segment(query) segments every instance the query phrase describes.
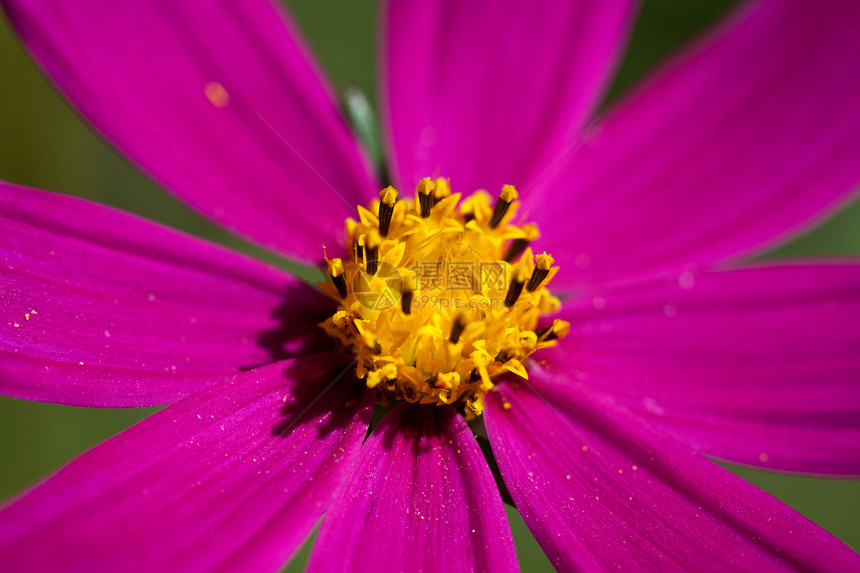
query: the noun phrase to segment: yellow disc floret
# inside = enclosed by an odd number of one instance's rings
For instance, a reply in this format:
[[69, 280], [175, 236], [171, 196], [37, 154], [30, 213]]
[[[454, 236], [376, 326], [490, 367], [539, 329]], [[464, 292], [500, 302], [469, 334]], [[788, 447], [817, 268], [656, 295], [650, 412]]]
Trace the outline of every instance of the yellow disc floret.
[[379, 402], [398, 400], [429, 404], [455, 404], [469, 418], [479, 415], [484, 407], [484, 394], [493, 388], [493, 379], [506, 371], [527, 378], [524, 362], [534, 351], [553, 344], [568, 333], [569, 325], [560, 319], [540, 329], [539, 317], [557, 311], [560, 303], [545, 287], [557, 270], [552, 257], [546, 253], [535, 256], [528, 245], [539, 236], [535, 224], [515, 224], [519, 196], [514, 186], [505, 185], [492, 207], [489, 194], [481, 190], [461, 202], [461, 194], [452, 194], [448, 180], [424, 178], [418, 183], [414, 200], [398, 200], [397, 189], [385, 187], [369, 209], [358, 206], [359, 221], [348, 219], [346, 225], [348, 257], [327, 259], [330, 282], [320, 286], [339, 303], [337, 312], [321, 325], [329, 335], [356, 357], [356, 375], [377, 391]]

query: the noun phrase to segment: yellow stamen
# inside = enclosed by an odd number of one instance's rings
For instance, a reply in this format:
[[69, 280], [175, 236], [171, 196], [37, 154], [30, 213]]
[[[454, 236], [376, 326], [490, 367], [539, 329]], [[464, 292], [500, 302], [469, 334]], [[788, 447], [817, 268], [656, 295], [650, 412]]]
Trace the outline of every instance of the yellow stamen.
[[420, 215], [423, 219], [429, 217], [432, 206], [432, 195], [436, 186], [434, 182], [429, 178], [422, 178], [417, 187], [416, 192], [419, 208]]
[[515, 267], [515, 272], [508, 289], [504, 303], [506, 307], [510, 308], [515, 304], [520, 296], [528, 274], [524, 266], [519, 265]]
[[396, 189], [392, 186], [388, 186], [380, 192], [380, 198], [382, 203], [393, 206], [397, 199], [398, 193]]
[[379, 248], [382, 242], [382, 240], [379, 232], [372, 228], [367, 234], [365, 238], [364, 247], [365, 247], [366, 271], [370, 276], [375, 275], [378, 269], [378, 262]]
[[449, 338], [449, 342], [453, 344], [457, 344], [459, 340], [460, 336], [465, 328], [467, 319], [465, 313], [460, 313], [455, 317], [451, 328], [451, 332]]
[[517, 199], [518, 199], [518, 193], [514, 186], [510, 185], [504, 185], [499, 197], [502, 200], [508, 203], [510, 203]]
[[341, 275], [345, 272], [343, 264], [341, 258], [335, 258], [327, 261], [328, 265], [328, 272], [332, 277], [336, 277]]
[[497, 227], [507, 213], [510, 207], [512, 202], [518, 198], [518, 193], [514, 187], [510, 185], [505, 185], [495, 204], [491, 220], [490, 221], [490, 227], [494, 229]]
[[388, 235], [396, 201], [398, 195], [397, 190], [390, 186], [383, 189], [380, 193], [380, 200], [378, 209], [379, 231], [381, 236], [384, 237]]
[[548, 272], [554, 262], [554, 258], [550, 255], [544, 253], [535, 257], [537, 268]]
[[526, 288], [530, 292], [535, 291], [549, 274], [555, 259], [549, 255], [545, 253], [536, 256], [536, 263]]
[[332, 280], [341, 298], [347, 298], [347, 287], [345, 277], [345, 271], [342, 260], [339, 258], [335, 258], [328, 261], [328, 273]]
[[570, 327], [570, 323], [563, 320], [555, 320], [552, 325], [537, 332], [537, 340], [542, 343], [545, 342], [549, 342], [564, 337], [569, 333]]
[[339, 302], [337, 312], [320, 326], [342, 347], [357, 357], [356, 374], [375, 390], [379, 401], [397, 400], [425, 404], [454, 404], [468, 418], [479, 415], [485, 406], [484, 394], [493, 389], [493, 379], [505, 372], [527, 378], [528, 358], [534, 351], [553, 344], [570, 329], [565, 321], [555, 321], [550, 327], [538, 330], [539, 317], [557, 311], [560, 303], [545, 287], [555, 273], [552, 257], [544, 253], [535, 257], [527, 245], [539, 236], [535, 225], [511, 225], [518, 203], [517, 191], [505, 185], [493, 209], [486, 192], [478, 192], [460, 203], [460, 194], [452, 194], [448, 180], [424, 178], [418, 183], [414, 200], [398, 200], [397, 191], [391, 187], [381, 190], [379, 201], [359, 210], [359, 221], [348, 219], [346, 247], [353, 253], [345, 259], [326, 259], [331, 283], [322, 288]]

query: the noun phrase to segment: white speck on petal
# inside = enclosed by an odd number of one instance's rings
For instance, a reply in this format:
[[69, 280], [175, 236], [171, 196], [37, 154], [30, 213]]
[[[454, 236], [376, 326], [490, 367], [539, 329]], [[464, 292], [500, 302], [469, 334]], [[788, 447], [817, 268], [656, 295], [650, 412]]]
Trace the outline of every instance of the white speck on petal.
[[649, 397], [643, 400], [643, 406], [651, 413], [657, 415], [663, 415], [665, 411], [663, 407], [659, 405], [655, 399]]
[[687, 270], [682, 272], [679, 276], [678, 281], [679, 286], [684, 290], [688, 290], [692, 288], [695, 284], [695, 277], [692, 272]]

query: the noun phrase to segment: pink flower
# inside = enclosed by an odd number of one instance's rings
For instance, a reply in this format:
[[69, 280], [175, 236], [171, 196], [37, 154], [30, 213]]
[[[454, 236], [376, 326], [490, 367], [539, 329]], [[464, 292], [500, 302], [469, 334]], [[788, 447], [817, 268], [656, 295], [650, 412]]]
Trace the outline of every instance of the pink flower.
[[[444, 174], [459, 191], [515, 185], [561, 269], [553, 280], [554, 292], [567, 295], [560, 315], [572, 324], [568, 337], [530, 364], [527, 384], [502, 376], [487, 396], [486, 431], [506, 486], [533, 533], [558, 569], [860, 570], [859, 556], [805, 518], [701, 455], [779, 470], [840, 475], [860, 475], [860, 265], [849, 261], [742, 264], [742, 257], [794, 235], [840, 207], [860, 180], [860, 5], [853, 1], [774, 0], [751, 3], [595, 122], [589, 123], [636, 12], [631, 1], [567, 2], [392, 0], [382, 11], [383, 110], [394, 179], [406, 189], [427, 175]], [[501, 497], [473, 433], [452, 406], [401, 405], [366, 437], [375, 395], [351, 375], [350, 358], [336, 351], [317, 324], [335, 310], [331, 300], [271, 266], [100, 205], [0, 183], [0, 368], [0, 392], [20, 398], [96, 407], [173, 405], [80, 457], [0, 511], [0, 548], [4, 570], [168, 571], [275, 571], [286, 561], [325, 513], [310, 565], [311, 570], [516, 570], [516, 557]], [[268, 1], [0, 0], [25, 46], [81, 112], [137, 165], [189, 204], [237, 233], [280, 253], [318, 264], [323, 244], [338, 244], [344, 219], [376, 195], [382, 184], [375, 179], [294, 27]]]

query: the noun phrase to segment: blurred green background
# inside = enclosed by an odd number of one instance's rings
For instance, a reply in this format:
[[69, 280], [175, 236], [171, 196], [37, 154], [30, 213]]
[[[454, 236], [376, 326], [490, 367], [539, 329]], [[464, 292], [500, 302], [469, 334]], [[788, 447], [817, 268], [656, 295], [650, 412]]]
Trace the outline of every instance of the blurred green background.
[[[17, 44], [4, 19], [0, 31], [0, 179], [84, 197], [119, 207], [264, 258], [268, 256], [226, 234], [180, 205], [138, 173], [92, 133], [51, 88]], [[63, 464], [81, 452], [148, 415], [154, 409], [100, 410], [31, 403], [0, 397], [0, 500]], [[375, 2], [354, 0], [294, 0], [287, 3], [339, 91], [354, 84], [375, 98]], [[662, 58], [724, 14], [735, 2], [728, 1], [648, 0], [642, 10], [627, 53], [607, 101], [624, 92]], [[845, 541], [860, 551], [860, 481], [820, 479], [771, 474], [731, 467], [733, 471], [762, 487]], [[860, 202], [845, 210], [830, 222], [770, 255], [779, 257], [830, 254], [860, 254]], [[553, 570], [515, 511], [509, 508], [523, 570], [549, 571]], [[300, 570], [307, 549], [289, 569]]]

